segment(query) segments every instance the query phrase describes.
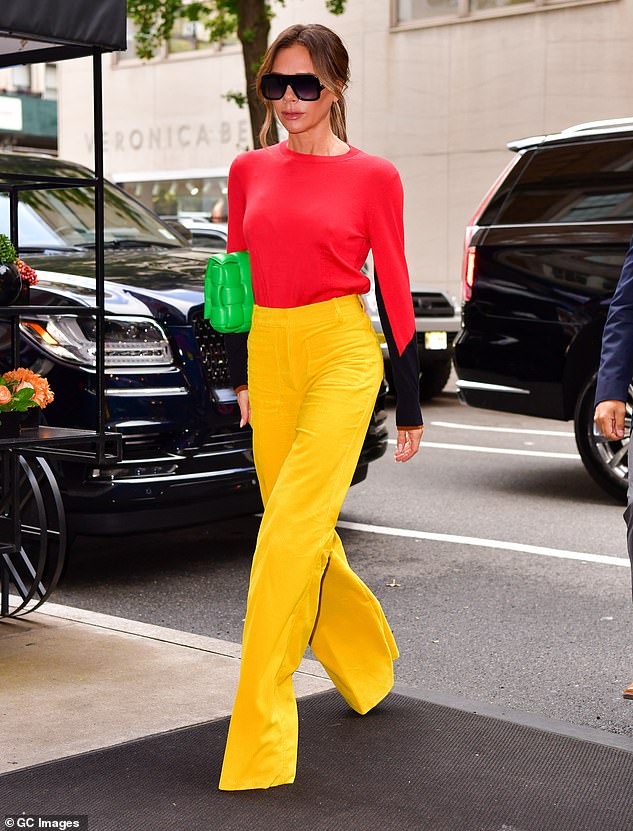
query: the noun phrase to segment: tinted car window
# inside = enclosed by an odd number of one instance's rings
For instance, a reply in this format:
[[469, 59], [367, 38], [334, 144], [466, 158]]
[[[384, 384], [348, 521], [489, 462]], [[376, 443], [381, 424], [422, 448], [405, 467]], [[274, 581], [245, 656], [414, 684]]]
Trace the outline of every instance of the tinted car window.
[[615, 289], [622, 263], [622, 252], [618, 249], [611, 252], [607, 250], [595, 251], [579, 248], [567, 248], [563, 246], [536, 246], [528, 248], [499, 247], [494, 253], [494, 263], [515, 279], [529, 286], [528, 292], [534, 292], [534, 279], [541, 279], [546, 286], [571, 292], [580, 291], [583, 296], [597, 296], [602, 297]]
[[496, 219], [496, 224], [528, 224], [608, 221], [633, 219], [633, 140], [628, 139], [549, 146], [529, 153], [517, 183], [503, 204]]

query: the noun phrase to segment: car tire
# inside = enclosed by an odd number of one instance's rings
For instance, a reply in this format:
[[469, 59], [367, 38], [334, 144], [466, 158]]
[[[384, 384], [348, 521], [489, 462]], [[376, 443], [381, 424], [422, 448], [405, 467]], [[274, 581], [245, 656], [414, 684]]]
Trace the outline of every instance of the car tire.
[[631, 414], [633, 407], [633, 388], [629, 386], [626, 408], [625, 438], [617, 441], [608, 441], [600, 433], [593, 420], [594, 414], [594, 403], [596, 388], [596, 380], [594, 376], [584, 388], [578, 400], [574, 420], [576, 443], [585, 468], [597, 484], [620, 503], [625, 504], [628, 485], [628, 451], [631, 427]]
[[451, 363], [450, 359], [444, 362], [436, 364], [422, 370], [420, 381], [420, 402], [428, 401], [440, 393], [441, 393], [449, 379], [451, 371]]

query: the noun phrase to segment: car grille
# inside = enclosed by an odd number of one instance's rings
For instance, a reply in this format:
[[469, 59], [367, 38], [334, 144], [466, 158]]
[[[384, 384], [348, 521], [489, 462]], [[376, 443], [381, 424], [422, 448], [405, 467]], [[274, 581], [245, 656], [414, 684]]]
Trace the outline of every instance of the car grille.
[[442, 292], [412, 292], [412, 295], [415, 317], [453, 317], [455, 314], [455, 309], [447, 297]]
[[201, 312], [192, 316], [192, 324], [194, 333], [199, 349], [206, 378], [210, 388], [227, 388], [232, 387], [228, 369], [228, 361], [224, 345], [223, 335], [212, 328], [209, 322], [204, 318]]

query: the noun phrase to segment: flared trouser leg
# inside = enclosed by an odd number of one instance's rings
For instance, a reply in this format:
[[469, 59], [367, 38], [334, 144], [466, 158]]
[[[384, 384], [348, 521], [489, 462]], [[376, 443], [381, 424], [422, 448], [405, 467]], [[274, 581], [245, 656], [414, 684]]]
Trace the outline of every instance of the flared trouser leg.
[[[395, 640], [378, 600], [349, 566], [339, 535], [334, 531], [329, 558], [323, 577], [316, 624], [310, 642], [310, 646], [341, 694], [352, 708], [362, 714], [368, 712], [393, 685], [393, 662], [399, 655]], [[386, 660], [385, 644], [391, 660]], [[375, 651], [378, 644], [380, 658]]]
[[298, 325], [290, 310], [267, 310], [267, 321], [274, 323], [273, 311], [286, 312], [290, 328], [258, 326], [256, 313], [249, 339], [249, 386], [251, 400], [254, 456], [265, 508], [254, 554], [243, 637], [241, 670], [220, 780], [221, 790], [265, 788], [294, 781], [297, 757], [298, 721], [292, 678], [309, 643], [348, 703], [363, 714], [382, 699], [393, 686], [393, 662], [398, 649], [378, 601], [349, 567], [335, 525], [357, 463], [382, 375], [382, 357], [368, 319], [351, 296], [320, 304], [314, 309], [314, 327], [305, 318]]

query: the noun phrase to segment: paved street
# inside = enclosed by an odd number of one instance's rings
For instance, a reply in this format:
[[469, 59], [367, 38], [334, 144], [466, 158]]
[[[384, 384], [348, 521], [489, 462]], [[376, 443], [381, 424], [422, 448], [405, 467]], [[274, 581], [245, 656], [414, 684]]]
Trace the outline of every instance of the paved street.
[[[621, 700], [622, 687], [633, 679], [631, 591], [621, 506], [615, 504], [590, 480], [577, 456], [570, 424], [469, 409], [459, 404], [450, 384], [447, 392], [425, 407], [425, 449], [404, 466], [393, 461], [394, 443], [385, 457], [370, 467], [368, 479], [350, 490], [341, 514], [340, 532], [351, 563], [383, 603], [401, 649], [396, 678], [401, 686], [440, 691], [633, 736], [633, 703]], [[249, 566], [259, 521], [256, 517], [188, 530], [120, 540], [79, 538], [67, 574], [53, 601], [234, 641], [240, 641]]]

